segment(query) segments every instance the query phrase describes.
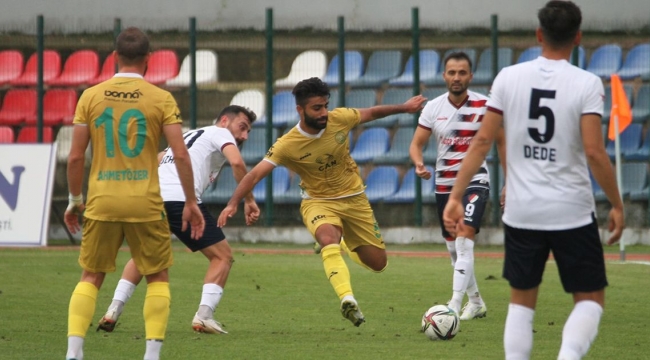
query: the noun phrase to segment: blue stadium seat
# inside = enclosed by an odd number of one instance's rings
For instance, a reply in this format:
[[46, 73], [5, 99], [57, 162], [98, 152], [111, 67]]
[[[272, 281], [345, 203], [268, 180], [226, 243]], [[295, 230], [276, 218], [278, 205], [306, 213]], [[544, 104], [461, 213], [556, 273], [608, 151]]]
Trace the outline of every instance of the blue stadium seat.
[[[289, 171], [286, 167], [278, 166], [273, 169], [272, 174], [273, 181], [272, 192], [273, 197], [281, 197], [285, 194], [289, 187], [290, 183], [290, 176]], [[256, 202], [261, 203], [266, 201], [266, 184], [267, 178], [265, 177], [259, 182], [255, 186], [252, 191], [255, 198]]]
[[[492, 49], [487, 47], [481, 54], [472, 79], [472, 84], [491, 84], [493, 79], [492, 74]], [[499, 47], [497, 54], [497, 72], [504, 68], [512, 64], [513, 50], [508, 47]]]
[[[409, 88], [388, 88], [384, 93], [382, 99], [381, 104], [402, 104], [413, 96], [413, 90]], [[364, 127], [391, 127], [404, 118], [410, 119], [412, 122], [413, 114], [394, 114], [370, 122], [364, 123]]]
[[[362, 54], [358, 51], [354, 50], [346, 50], [344, 54], [345, 61], [344, 66], [344, 76], [346, 84], [352, 81], [355, 81], [362, 76], [364, 68], [364, 63]], [[330, 86], [331, 88], [339, 85], [339, 73], [338, 75], [339, 57], [337, 53], [332, 59], [322, 80]]]
[[636, 163], [626, 163], [622, 164], [621, 172], [622, 182], [623, 196], [629, 197], [633, 200], [648, 200], [648, 165], [644, 162], [638, 162]]
[[[437, 74], [440, 62], [440, 57], [437, 51], [429, 49], [430, 50], [421, 50], [419, 58], [420, 60], [419, 67], [420, 65], [420, 82], [432, 81]], [[400, 76], [389, 80], [389, 85], [394, 86], [412, 86], [414, 82], [414, 75], [413, 64], [414, 60], [412, 54], [407, 61], [404, 71]]]
[[[641, 145], [642, 131], [642, 125], [633, 123], [628, 126], [620, 135], [620, 148], [621, 154], [623, 154], [637, 151]], [[615, 141], [608, 141], [606, 148], [608, 154], [612, 160], [615, 156]]]
[[[265, 129], [253, 129], [249, 134], [248, 140], [242, 145], [241, 154], [246, 164], [254, 164], [260, 161], [265, 155], [269, 147], [266, 144], [266, 134]], [[272, 138], [272, 143], [274, 143], [277, 138], [277, 130], [273, 129]]]
[[359, 78], [349, 82], [350, 86], [357, 87], [378, 87], [392, 78], [398, 76], [401, 69], [401, 53], [397, 50], [378, 50], [371, 53], [365, 73]]
[[379, 166], [372, 169], [365, 180], [366, 186], [365, 193], [371, 203], [375, 203], [393, 195], [397, 192], [399, 184], [399, 174], [396, 168], [392, 166]]
[[339, 107], [339, 91], [336, 89], [330, 89], [330, 95], [328, 109], [331, 110]]
[[632, 107], [633, 121], [636, 122], [645, 122], [650, 116], [650, 84], [645, 84], [640, 87], [638, 91]]
[[375, 157], [383, 155], [388, 151], [390, 143], [389, 138], [389, 131], [385, 128], [371, 128], [363, 131], [357, 140], [353, 150], [352, 150], [350, 154], [355, 161], [360, 164], [366, 163], [372, 161]]
[[289, 187], [285, 193], [277, 195], [274, 194], [274, 202], [280, 204], [296, 204], [300, 203], [302, 199], [300, 186], [299, 186], [301, 179], [299, 175], [294, 173], [291, 178], [290, 182]]
[[[612, 96], [611, 87], [609, 84], [605, 86], [605, 92], [604, 107], [602, 121], [604, 123], [608, 123], [610, 116], [612, 104]], [[633, 102], [633, 86], [630, 84], [623, 84], [624, 91], [626, 95], [628, 101], [631, 105]]]
[[226, 204], [230, 199], [238, 184], [234, 178], [232, 168], [229, 166], [224, 166], [219, 173], [218, 179], [205, 190], [201, 197], [202, 201], [207, 204]]
[[472, 63], [472, 72], [476, 67], [477, 63], [476, 62], [477, 57], [476, 50], [472, 48], [453, 48], [455, 49], [450, 49], [445, 52], [440, 62], [440, 67], [436, 76], [431, 80], [423, 81], [424, 84], [428, 86], [435, 86], [446, 85], [442, 76], [444, 72], [445, 67], [444, 60], [453, 52], [457, 52], [461, 51], [466, 53], [470, 59]]
[[393, 137], [389, 151], [383, 155], [374, 158], [374, 163], [382, 165], [401, 165], [409, 163], [409, 147], [414, 133], [414, 129], [410, 127], [399, 127]]
[[593, 52], [586, 70], [593, 73], [598, 76], [605, 79], [609, 79], [611, 75], [617, 72], [620, 68], [622, 64], [622, 50], [620, 46], [615, 44], [607, 44], [599, 47]]
[[352, 89], [346, 93], [345, 100], [346, 103], [345, 106], [351, 108], [368, 108], [377, 105], [376, 95], [375, 91], [371, 89]]
[[632, 79], [640, 76], [642, 77], [646, 77], [650, 75], [650, 43], [636, 45], [628, 52], [622, 67], [619, 69], [618, 74], [622, 80]]
[[[414, 203], [416, 194], [415, 187], [415, 181], [416, 179], [415, 170], [412, 166], [406, 173], [397, 192], [391, 196], [384, 199], [385, 202], [394, 203]], [[434, 175], [428, 180], [421, 179], [421, 190], [422, 198], [424, 203], [435, 203], [435, 186]], [[434, 169], [430, 166], [426, 166], [429, 171], [434, 174]]]
[[[299, 116], [296, 110], [296, 103], [291, 91], [283, 90], [273, 95], [272, 105], [273, 109], [273, 126], [277, 128], [294, 125], [298, 123], [299, 120]], [[264, 115], [252, 124], [255, 127], [264, 127], [268, 117]]]
[[540, 56], [542, 51], [541, 46], [533, 46], [524, 50], [519, 56], [516, 63], [520, 63], [533, 60]]

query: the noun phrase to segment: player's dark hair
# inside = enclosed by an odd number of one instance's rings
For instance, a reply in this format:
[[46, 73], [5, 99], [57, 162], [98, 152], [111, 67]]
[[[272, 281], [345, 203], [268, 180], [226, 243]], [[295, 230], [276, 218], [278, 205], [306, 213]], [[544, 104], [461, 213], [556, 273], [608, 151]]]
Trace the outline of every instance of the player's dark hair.
[[319, 96], [330, 97], [330, 90], [327, 84], [317, 77], [313, 77], [308, 79], [303, 80], [296, 84], [292, 92], [295, 98], [296, 104], [304, 107], [308, 100], [310, 98]]
[[453, 52], [448, 55], [444, 60], [444, 66], [446, 70], [446, 68], [447, 62], [452, 59], [457, 60], [464, 60], [468, 62], [469, 66], [470, 72], [472, 71], [472, 62], [470, 58], [465, 52], [461, 51], [456, 51], [458, 52]]
[[219, 114], [216, 121], [219, 121], [223, 116], [227, 116], [230, 120], [242, 113], [246, 116], [251, 124], [257, 119], [257, 115], [249, 108], [237, 105], [229, 105], [224, 108]]
[[544, 39], [552, 47], [563, 47], [571, 45], [577, 34], [580, 28], [582, 18], [580, 9], [577, 5], [570, 1], [551, 0], [542, 8], [538, 12], [539, 23]]
[[139, 29], [135, 27], [129, 27], [121, 32], [118, 36], [115, 43], [115, 49], [122, 62], [127, 65], [133, 65], [141, 62], [145, 56], [149, 54], [150, 50], [150, 46], [148, 36]]

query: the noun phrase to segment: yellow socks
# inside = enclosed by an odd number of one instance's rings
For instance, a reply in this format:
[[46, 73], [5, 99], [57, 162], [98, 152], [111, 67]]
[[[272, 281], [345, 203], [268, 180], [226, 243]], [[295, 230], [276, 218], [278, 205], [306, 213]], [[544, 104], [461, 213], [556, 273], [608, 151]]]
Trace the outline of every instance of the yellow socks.
[[162, 340], [164, 339], [169, 316], [171, 299], [169, 286], [169, 282], [154, 282], [147, 285], [147, 290], [145, 299], [143, 312], [145, 324], [145, 336], [147, 340]]
[[72, 336], [85, 337], [87, 331], [91, 323], [95, 310], [96, 302], [98, 291], [94, 284], [87, 282], [79, 282], [75, 288], [72, 294], [69, 305], [68, 324], [68, 336]]
[[332, 286], [340, 299], [348, 295], [352, 295], [352, 292], [349, 271], [341, 255], [341, 248], [337, 243], [323, 247], [321, 251], [321, 254], [326, 275]]

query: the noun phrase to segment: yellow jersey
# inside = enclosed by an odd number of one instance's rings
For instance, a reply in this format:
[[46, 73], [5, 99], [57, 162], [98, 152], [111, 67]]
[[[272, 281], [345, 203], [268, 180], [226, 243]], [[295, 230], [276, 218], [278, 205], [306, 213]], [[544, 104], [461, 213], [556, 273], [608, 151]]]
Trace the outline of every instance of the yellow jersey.
[[112, 78], [84, 91], [77, 104], [74, 120], [74, 125], [88, 125], [93, 155], [89, 178], [85, 217], [96, 220], [107, 221], [140, 222], [154, 221], [164, 218], [164, 209], [159, 186], [157, 155], [163, 126], [182, 122], [176, 101], [170, 93], [147, 82], [139, 74], [119, 73]]
[[360, 114], [357, 109], [349, 108], [338, 108], [329, 112], [328, 117], [327, 127], [315, 135], [303, 132], [298, 125], [277, 140], [267, 153], [264, 159], [276, 165], [282, 165], [301, 176], [301, 187], [303, 191], [303, 197], [317, 199], [333, 199], [347, 197], [362, 193], [365, 188], [356, 163], [350, 155], [349, 140], [349, 131], [360, 123]]

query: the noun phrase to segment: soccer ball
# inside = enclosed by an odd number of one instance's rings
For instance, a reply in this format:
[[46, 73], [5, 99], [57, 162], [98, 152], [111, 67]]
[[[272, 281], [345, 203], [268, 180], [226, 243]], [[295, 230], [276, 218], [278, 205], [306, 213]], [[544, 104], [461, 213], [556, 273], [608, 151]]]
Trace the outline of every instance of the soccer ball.
[[421, 331], [431, 340], [450, 340], [456, 335], [459, 329], [459, 319], [458, 314], [446, 305], [435, 305], [427, 310], [422, 317], [421, 326]]

